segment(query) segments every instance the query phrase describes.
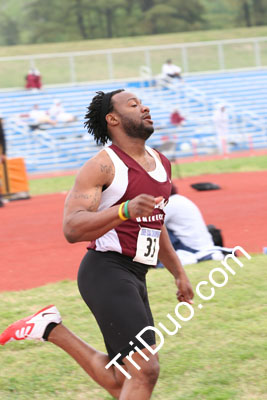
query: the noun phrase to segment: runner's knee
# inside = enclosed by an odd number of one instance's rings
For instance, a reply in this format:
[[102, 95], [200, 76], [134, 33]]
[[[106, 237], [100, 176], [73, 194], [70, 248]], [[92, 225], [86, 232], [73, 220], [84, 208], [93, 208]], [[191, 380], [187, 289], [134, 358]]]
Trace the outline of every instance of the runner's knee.
[[132, 375], [133, 378], [141, 382], [139, 383], [141, 384], [146, 384], [150, 386], [154, 386], [156, 383], [159, 376], [160, 369], [159, 364], [157, 357], [153, 356], [148, 362], [145, 361], [142, 365], [140, 370], [131, 371]]

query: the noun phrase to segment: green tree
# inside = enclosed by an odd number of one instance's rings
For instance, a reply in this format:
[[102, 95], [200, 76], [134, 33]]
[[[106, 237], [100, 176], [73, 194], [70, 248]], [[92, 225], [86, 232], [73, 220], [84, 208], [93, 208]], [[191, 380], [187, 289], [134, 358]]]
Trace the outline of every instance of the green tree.
[[229, 7], [231, 7], [232, 11], [235, 16], [234, 20], [237, 26], [238, 25], [244, 25], [248, 27], [252, 26], [253, 24], [253, 18], [252, 1], [250, 0], [238, 0], [235, 4], [235, 5], [232, 4], [232, 0], [228, 0]]
[[74, 10], [76, 15], [77, 23], [79, 30], [83, 39], [88, 39], [88, 35], [87, 30], [85, 25], [84, 12], [82, 0], [75, 0], [74, 5]]
[[[266, 0], [239, 0], [232, 6], [233, 10], [237, 9], [237, 19], [236, 17], [237, 24], [242, 23], [249, 27], [253, 25], [263, 25], [267, 24], [267, 5]], [[227, 1], [231, 4], [233, 2], [230, 0]]]
[[5, 14], [1, 14], [0, 23], [0, 31], [1, 41], [0, 43], [3, 45], [14, 45], [20, 43], [20, 33], [19, 29], [18, 22], [11, 17]]
[[[21, 38], [20, 33], [20, 18], [16, 18], [16, 13], [17, 15], [21, 11], [20, 6], [15, 3], [15, 0], [9, 1], [4, 0], [0, 0], [0, 45], [14, 45], [20, 43]], [[15, 11], [15, 16], [13, 12], [13, 11]]]
[[146, 26], [147, 28], [147, 33], [155, 34], [162, 33], [166, 32], [166, 26], [168, 26], [168, 31], [172, 30], [173, 23], [174, 25], [175, 23], [175, 19], [174, 17], [175, 13], [175, 9], [167, 4], [157, 4], [148, 10], [145, 15]]
[[246, 24], [247, 27], [250, 27], [252, 25], [251, 12], [251, 8], [249, 3], [250, 2], [246, 0], [242, 0], [242, 5], [244, 17]]
[[267, 5], [266, 0], [252, 0], [252, 4], [254, 13], [254, 21], [255, 25], [263, 25], [267, 24]]
[[63, 8], [62, 3], [58, 0], [42, 1], [44, 0], [33, 0], [25, 6], [25, 19], [24, 23], [30, 33], [29, 38], [29, 42], [34, 43], [51, 42], [62, 41], [68, 37], [67, 33], [72, 26], [72, 35], [77, 38], [80, 36], [78, 32], [73, 32], [73, 29], [76, 24], [75, 15], [70, 12], [70, 8], [68, 6], [69, 1], [65, 1]]
[[198, 22], [198, 29], [204, 21], [203, 15], [205, 10], [202, 4], [199, 0], [187, 0], [186, 2], [183, 0], [166, 0], [163, 5], [161, 0], [155, 0], [155, 5], [148, 10], [145, 14], [145, 19], [148, 23], [148, 27], [151, 31], [150, 33], [157, 33], [172, 32], [192, 29]]
[[61, 0], [51, 0], [47, 1], [39, 0], [34, 0], [26, 6], [27, 20], [31, 34], [30, 38], [31, 42], [44, 42], [93, 38], [100, 37], [106, 37], [110, 38], [114, 36], [114, 29], [117, 23], [116, 16], [119, 9], [126, 9], [127, 0], [97, 0], [65, 0], [63, 4]]
[[267, 24], [267, 0], [212, 0], [166, 0], [162, 3], [162, 0], [63, 0], [14, 0], [0, 0], [0, 44], [7, 45], [22, 43], [36, 43], [70, 41], [109, 37], [118, 37], [149, 34], [188, 31], [197, 29], [224, 28], [236, 26], [247, 26]]
[[110, 1], [102, 0], [98, 0], [95, 4], [95, 8], [98, 12], [104, 16], [105, 24], [106, 35], [103, 35], [109, 38], [113, 37], [113, 32], [114, 26], [116, 22], [116, 13], [118, 10], [123, 8], [126, 9], [127, 1], [128, 0], [108, 0]]
[[203, 15], [205, 11], [205, 9], [203, 5], [200, 0], [168, 0], [167, 3], [168, 4], [172, 7], [176, 9], [176, 14], [177, 18], [178, 18], [185, 21], [189, 24], [192, 24], [198, 21], [198, 22], [202, 22], [203, 20]]
[[147, 11], [154, 6], [154, 2], [155, 4], [154, 0], [139, 0], [139, 2], [141, 6], [142, 11], [145, 12]]

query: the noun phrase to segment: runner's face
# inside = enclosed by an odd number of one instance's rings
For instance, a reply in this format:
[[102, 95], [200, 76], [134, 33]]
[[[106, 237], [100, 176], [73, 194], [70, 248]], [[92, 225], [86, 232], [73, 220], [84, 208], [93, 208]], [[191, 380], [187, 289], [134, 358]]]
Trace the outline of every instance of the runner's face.
[[120, 118], [121, 124], [127, 136], [135, 138], [139, 138], [145, 140], [149, 138], [154, 131], [153, 122], [151, 119], [149, 107], [142, 105], [141, 101], [137, 98], [134, 94], [126, 92], [120, 92], [113, 97], [114, 105], [114, 111], [118, 114]]

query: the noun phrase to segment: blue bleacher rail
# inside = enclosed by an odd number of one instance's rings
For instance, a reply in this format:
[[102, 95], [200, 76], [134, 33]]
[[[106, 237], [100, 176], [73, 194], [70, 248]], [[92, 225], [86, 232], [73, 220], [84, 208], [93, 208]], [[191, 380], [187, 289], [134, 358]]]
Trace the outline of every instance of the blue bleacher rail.
[[[131, 82], [124, 81], [112, 83], [90, 84], [75, 86], [65, 86], [46, 88], [39, 92], [29, 92], [24, 90], [0, 91], [0, 97], [1, 105], [0, 110], [4, 117], [8, 151], [8, 157], [24, 157], [28, 173], [39, 173], [63, 170], [77, 169], [87, 160], [98, 152], [100, 148], [87, 133], [83, 126], [83, 119], [86, 112], [86, 108], [97, 90], [109, 91], [124, 87], [130, 91], [134, 91], [141, 98], [143, 103], [149, 105], [155, 127], [155, 132], [148, 141], [149, 146], [160, 148], [165, 148], [166, 155], [171, 159], [187, 156], [206, 154], [215, 154], [218, 149], [212, 116], [217, 103], [224, 102], [227, 106], [229, 117], [229, 131], [227, 139], [227, 146], [228, 152], [263, 148], [267, 148], [267, 115], [266, 111], [267, 97], [267, 70], [257, 70], [221, 73], [189, 75], [184, 78], [184, 84], [180, 83], [165, 86], [157, 85], [156, 80]], [[60, 99], [67, 111], [77, 116], [77, 121], [67, 125], [61, 124], [43, 130], [31, 131], [28, 127], [26, 119], [18, 118], [19, 114], [27, 113], [36, 102], [41, 109], [47, 110], [55, 98]], [[170, 112], [177, 107], [186, 118], [186, 124], [178, 128], [172, 126], [169, 121]]]

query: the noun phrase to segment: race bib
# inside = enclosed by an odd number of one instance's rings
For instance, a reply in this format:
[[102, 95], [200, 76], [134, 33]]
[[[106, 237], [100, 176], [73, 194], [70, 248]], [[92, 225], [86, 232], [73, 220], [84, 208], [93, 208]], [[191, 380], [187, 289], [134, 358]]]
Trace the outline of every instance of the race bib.
[[142, 227], [139, 232], [138, 236], [136, 254], [133, 261], [139, 262], [145, 264], [154, 265], [158, 264], [157, 263], [159, 248], [159, 241], [161, 230], [151, 229]]

